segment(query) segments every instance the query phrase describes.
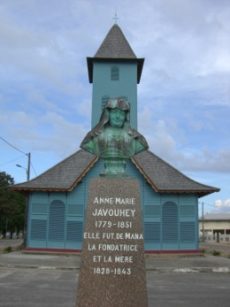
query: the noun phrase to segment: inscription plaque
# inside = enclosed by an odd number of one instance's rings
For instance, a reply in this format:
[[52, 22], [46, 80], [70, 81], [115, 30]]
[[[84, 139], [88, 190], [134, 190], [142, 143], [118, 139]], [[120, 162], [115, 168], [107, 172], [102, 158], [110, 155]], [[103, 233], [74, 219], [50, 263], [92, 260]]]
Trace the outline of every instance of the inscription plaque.
[[129, 178], [94, 178], [90, 184], [83, 244], [81, 259], [81, 264], [77, 297], [77, 306], [103, 307], [147, 307], [147, 297], [145, 267], [144, 258], [144, 246], [142, 220], [139, 185], [137, 180]]

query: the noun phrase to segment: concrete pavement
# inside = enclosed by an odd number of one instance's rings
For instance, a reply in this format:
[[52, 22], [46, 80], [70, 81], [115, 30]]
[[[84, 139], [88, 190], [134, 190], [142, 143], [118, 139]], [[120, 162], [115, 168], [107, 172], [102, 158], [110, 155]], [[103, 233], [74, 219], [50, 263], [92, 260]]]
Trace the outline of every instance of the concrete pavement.
[[[213, 256], [209, 254], [203, 256], [181, 255], [146, 255], [147, 283], [149, 302], [149, 306], [160, 307], [174, 307], [183, 306], [190, 307], [194, 306], [201, 307], [225, 307], [229, 306], [229, 285], [230, 259], [219, 256]], [[0, 298], [0, 306], [7, 307], [58, 307], [60, 306], [71, 307], [75, 306], [78, 279], [80, 263], [80, 255], [34, 254], [27, 254], [17, 250], [8, 254], [0, 253], [0, 281], [1, 285]]]
[[[169, 272], [215, 272], [230, 273], [230, 258], [219, 256], [213, 256], [209, 254], [205, 254], [201, 256], [197, 255], [175, 255], [149, 254], [145, 254], [146, 264], [146, 271]], [[10, 253], [0, 253], [0, 267], [17, 268], [61, 269], [74, 270], [79, 270], [81, 259], [79, 254], [52, 254], [36, 253], [30, 254], [16, 249], [16, 247], [22, 243], [20, 240], [0, 240], [0, 247], [3, 252], [3, 247], [12, 246], [12, 248], [17, 250]]]

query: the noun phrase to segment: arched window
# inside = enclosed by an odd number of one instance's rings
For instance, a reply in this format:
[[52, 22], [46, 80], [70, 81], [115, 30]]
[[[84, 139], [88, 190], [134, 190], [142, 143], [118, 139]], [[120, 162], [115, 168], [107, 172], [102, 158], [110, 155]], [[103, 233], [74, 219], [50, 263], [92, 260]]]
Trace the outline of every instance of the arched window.
[[48, 234], [49, 241], [64, 241], [64, 237], [65, 219], [65, 205], [62, 201], [58, 200], [53, 200], [50, 205], [49, 220], [49, 236]]
[[116, 81], [119, 80], [119, 68], [116, 66], [112, 66], [111, 69], [111, 79], [112, 81]]
[[178, 242], [178, 209], [176, 203], [169, 201], [163, 204], [162, 213], [162, 235], [163, 243], [174, 243]]

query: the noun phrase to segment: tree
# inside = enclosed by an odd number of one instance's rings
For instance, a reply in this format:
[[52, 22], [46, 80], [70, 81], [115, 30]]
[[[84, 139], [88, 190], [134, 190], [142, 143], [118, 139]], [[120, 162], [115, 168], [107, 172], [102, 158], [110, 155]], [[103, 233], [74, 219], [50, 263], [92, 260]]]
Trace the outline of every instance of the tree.
[[25, 210], [26, 204], [25, 197], [18, 193], [11, 190], [11, 187], [14, 183], [14, 179], [8, 174], [4, 172], [0, 172], [0, 233], [2, 233], [5, 238], [6, 232], [10, 232], [11, 238], [14, 231], [18, 233], [24, 229], [25, 217]]

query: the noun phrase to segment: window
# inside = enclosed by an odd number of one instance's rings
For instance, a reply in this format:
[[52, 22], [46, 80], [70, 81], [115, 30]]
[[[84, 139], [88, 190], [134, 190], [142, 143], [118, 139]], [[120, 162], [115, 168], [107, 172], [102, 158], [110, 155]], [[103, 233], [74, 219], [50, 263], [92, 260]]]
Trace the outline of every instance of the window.
[[38, 219], [32, 219], [31, 222], [31, 240], [38, 240], [42, 241], [46, 240], [47, 225], [47, 221], [46, 220]]
[[49, 227], [49, 240], [56, 241], [64, 241], [64, 237], [65, 219], [65, 205], [62, 201], [58, 200], [54, 200], [50, 205]]
[[180, 225], [180, 234], [181, 242], [186, 243], [191, 243], [195, 242], [196, 238], [195, 222], [181, 222]]
[[160, 222], [145, 222], [144, 225], [144, 234], [145, 242], [148, 243], [160, 243], [161, 235], [160, 230], [160, 226], [161, 228]]
[[83, 233], [83, 223], [80, 221], [68, 221], [67, 224], [67, 230], [66, 237], [67, 241], [74, 242], [80, 242], [82, 241]]
[[178, 212], [177, 205], [173, 202], [167, 202], [163, 204], [162, 217], [162, 228], [163, 242], [166, 243], [176, 243], [178, 240]]
[[111, 69], [111, 79], [112, 81], [116, 81], [119, 80], [119, 68], [116, 66], [112, 66]]

